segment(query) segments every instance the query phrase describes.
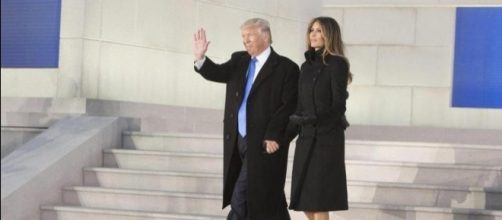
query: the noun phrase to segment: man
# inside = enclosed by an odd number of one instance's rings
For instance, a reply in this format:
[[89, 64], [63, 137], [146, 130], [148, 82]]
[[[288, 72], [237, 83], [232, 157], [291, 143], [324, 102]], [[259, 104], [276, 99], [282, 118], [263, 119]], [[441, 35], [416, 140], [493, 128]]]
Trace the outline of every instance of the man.
[[224, 175], [223, 208], [231, 204], [231, 210], [228, 216], [228, 220], [290, 220], [284, 192], [289, 143], [285, 141], [285, 130], [288, 123], [288, 117], [295, 111], [297, 99], [297, 88], [299, 69], [297, 65], [287, 58], [279, 55], [271, 48], [271, 34], [268, 21], [257, 18], [246, 21], [241, 27], [241, 32], [244, 46], [246, 50], [233, 53], [230, 60], [222, 64], [216, 64], [205, 56], [209, 43], [206, 39], [205, 29], [199, 29], [194, 37], [195, 70], [208, 80], [217, 82], [226, 83], [226, 96], [224, 116]]

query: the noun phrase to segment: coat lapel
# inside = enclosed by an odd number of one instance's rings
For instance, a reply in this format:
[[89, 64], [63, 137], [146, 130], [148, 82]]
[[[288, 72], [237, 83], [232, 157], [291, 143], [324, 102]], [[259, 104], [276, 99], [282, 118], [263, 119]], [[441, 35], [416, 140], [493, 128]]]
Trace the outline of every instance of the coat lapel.
[[247, 71], [251, 57], [246, 53], [238, 62], [236, 66], [237, 66], [236, 73], [237, 73], [236, 80], [236, 88], [239, 94], [237, 95], [239, 96], [238, 103], [236, 111], [238, 111], [239, 106], [240, 108], [240, 103], [241, 103], [244, 96], [244, 89], [246, 81], [247, 73]]
[[272, 48], [270, 55], [265, 63], [259, 72], [257, 77], [254, 82], [248, 98], [252, 96], [255, 90], [269, 77], [275, 72], [276, 66], [278, 63], [278, 55]]

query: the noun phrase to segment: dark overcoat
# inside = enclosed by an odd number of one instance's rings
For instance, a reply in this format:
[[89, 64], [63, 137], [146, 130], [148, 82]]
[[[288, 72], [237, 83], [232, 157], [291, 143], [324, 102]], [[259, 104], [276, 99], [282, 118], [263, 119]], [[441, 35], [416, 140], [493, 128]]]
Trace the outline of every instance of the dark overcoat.
[[[285, 142], [285, 129], [288, 123], [288, 117], [295, 111], [297, 100], [297, 91], [299, 71], [298, 65], [287, 58], [279, 55], [273, 49], [270, 55], [259, 72], [254, 82], [247, 101], [247, 142], [248, 148], [247, 152], [248, 186], [248, 210], [249, 220], [284, 220], [289, 218], [284, 190], [288, 156], [289, 142]], [[242, 101], [247, 69], [251, 58], [247, 52], [243, 51], [233, 53], [230, 60], [222, 64], [216, 64], [208, 58], [198, 72], [206, 79], [212, 81], [226, 83], [226, 94], [224, 116], [224, 175], [223, 208], [230, 204], [234, 186], [239, 174], [242, 163], [238, 154], [237, 143], [238, 132], [237, 117], [239, 107]], [[263, 140], [274, 140], [279, 143], [280, 147], [278, 151], [272, 154], [264, 153]]]
[[296, 145], [293, 169], [290, 209], [302, 211], [323, 211], [344, 210], [348, 209], [346, 176], [344, 152], [345, 145], [344, 130], [346, 126], [344, 114], [346, 109], [348, 71], [348, 63], [344, 57], [328, 55], [323, 63], [320, 52], [309, 50], [306, 54], [306, 62], [302, 64], [299, 82], [298, 106], [295, 114], [315, 118], [314, 122], [304, 124], [300, 126], [299, 134]]

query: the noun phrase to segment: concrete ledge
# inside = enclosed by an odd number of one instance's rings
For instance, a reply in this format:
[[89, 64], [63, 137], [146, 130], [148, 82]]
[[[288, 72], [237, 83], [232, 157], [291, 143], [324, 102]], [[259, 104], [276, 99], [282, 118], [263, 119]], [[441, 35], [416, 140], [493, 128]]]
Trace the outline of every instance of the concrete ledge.
[[147, 132], [169, 132], [219, 134], [223, 131], [223, 110], [180, 106], [153, 104], [119, 101], [103, 100], [89, 99], [87, 102], [87, 107], [86, 111], [88, 115], [129, 117], [141, 119], [141, 130]]
[[86, 103], [87, 100], [84, 98], [33, 98], [11, 97], [1, 97], [1, 112], [27, 112], [50, 113], [65, 113], [67, 114], [72, 113], [74, 114], [85, 113]]
[[2, 159], [20, 146], [24, 144], [45, 130], [44, 128], [29, 128], [21, 127], [23, 128], [11, 127], [1, 127], [1, 157]]
[[1, 126], [33, 127], [47, 127], [53, 124], [63, 117], [80, 115], [121, 117], [136, 118], [141, 121], [141, 130], [147, 132], [170, 132], [222, 134], [223, 128], [223, 110], [202, 108], [167, 105], [120, 101], [79, 98], [33, 98], [1, 97]]
[[103, 166], [103, 149], [121, 146], [122, 130], [128, 130], [131, 120], [115, 117], [93, 117], [79, 116], [77, 117], [69, 117], [62, 119], [47, 130], [16, 150], [1, 161], [1, 203], [1, 220], [31, 220], [40, 218], [40, 205], [61, 204], [62, 198], [61, 189], [66, 186], [83, 185], [82, 167]]
[[420, 142], [446, 143], [453, 144], [493, 145], [498, 146], [502, 146], [502, 141], [501, 130], [493, 129], [471, 129], [449, 128], [425, 127], [392, 126], [391, 126], [354, 125], [348, 128], [346, 132], [346, 139], [359, 140], [388, 141]]

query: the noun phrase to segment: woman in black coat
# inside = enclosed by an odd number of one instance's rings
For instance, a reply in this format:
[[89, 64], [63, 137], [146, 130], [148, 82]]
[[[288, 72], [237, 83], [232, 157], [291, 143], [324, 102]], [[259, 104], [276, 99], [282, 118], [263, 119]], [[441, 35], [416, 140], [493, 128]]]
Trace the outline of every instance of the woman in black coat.
[[348, 98], [347, 85], [351, 78], [348, 61], [344, 56], [340, 30], [336, 21], [329, 17], [318, 17], [311, 20], [307, 33], [307, 45], [308, 49], [305, 54], [306, 60], [302, 65], [299, 81], [299, 87], [298, 106], [295, 114], [290, 117], [291, 122], [297, 125], [299, 136], [296, 143], [296, 149], [294, 159], [290, 209], [304, 211], [309, 220], [321, 220], [329, 219], [328, 211], [343, 210], [348, 210], [347, 191], [344, 151], [345, 145], [344, 131], [348, 124], [344, 115], [346, 108], [346, 99]]

